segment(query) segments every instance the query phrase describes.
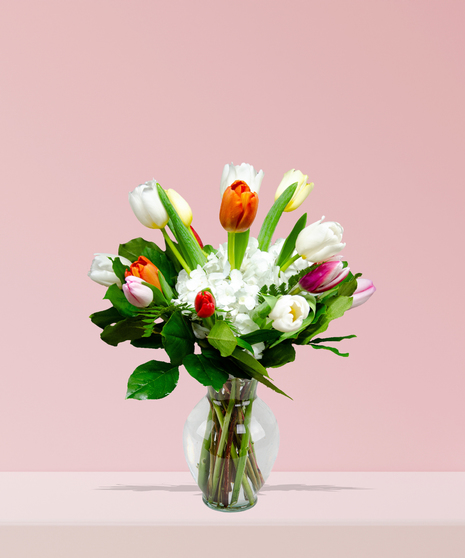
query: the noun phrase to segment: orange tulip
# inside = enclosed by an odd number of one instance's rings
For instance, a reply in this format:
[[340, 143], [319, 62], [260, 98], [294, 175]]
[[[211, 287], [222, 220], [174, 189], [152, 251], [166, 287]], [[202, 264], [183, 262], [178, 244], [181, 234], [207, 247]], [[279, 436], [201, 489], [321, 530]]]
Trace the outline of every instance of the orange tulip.
[[145, 256], [140, 256], [137, 261], [131, 264], [130, 269], [125, 271], [125, 276], [131, 276], [140, 277], [144, 281], [153, 285], [161, 291], [161, 287], [158, 275], [159, 272], [157, 267], [149, 260]]
[[258, 207], [258, 196], [256, 192], [251, 192], [249, 186], [241, 180], [237, 180], [226, 189], [223, 195], [220, 211], [220, 220], [221, 224], [226, 231], [237, 233], [244, 232], [249, 229], [255, 218]]

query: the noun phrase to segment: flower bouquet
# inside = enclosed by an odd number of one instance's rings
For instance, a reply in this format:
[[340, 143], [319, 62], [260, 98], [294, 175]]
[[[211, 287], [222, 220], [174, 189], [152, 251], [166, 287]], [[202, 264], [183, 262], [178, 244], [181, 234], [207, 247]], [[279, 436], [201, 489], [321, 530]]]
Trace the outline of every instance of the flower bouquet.
[[164, 240], [164, 250], [155, 242], [137, 238], [119, 246], [118, 255], [96, 254], [89, 273], [91, 279], [107, 287], [105, 297], [111, 304], [109, 309], [90, 315], [92, 322], [101, 328], [101, 339], [113, 347], [127, 340], [135, 347], [164, 349], [170, 361], [152, 360], [137, 367], [129, 378], [126, 397], [134, 399], [160, 399], [170, 394], [178, 384], [180, 364], [207, 389], [207, 395], [195, 408], [186, 422], [184, 444], [188, 464], [203, 493], [205, 503], [215, 509], [234, 512], [256, 504], [257, 494], [270, 472], [277, 453], [279, 434], [272, 412], [256, 395], [258, 383], [288, 397], [271, 379], [268, 369], [280, 367], [295, 360], [295, 345], [307, 345], [315, 349], [325, 349], [343, 357], [349, 356], [329, 344], [356, 336], [320, 338], [333, 320], [366, 301], [376, 291], [372, 282], [354, 274], [339, 254], [345, 245], [342, 241], [343, 229], [340, 224], [321, 219], [307, 226], [307, 214], [299, 218], [287, 237], [272, 243], [273, 234], [283, 212], [295, 211], [314, 188], [307, 176], [296, 170], [287, 171], [276, 192], [275, 201], [264, 220], [257, 238], [249, 237], [250, 227], [256, 216], [263, 173], [244, 163], [240, 166], [226, 165], [221, 180], [220, 222], [228, 234], [227, 242], [217, 247], [204, 245], [192, 225], [192, 212], [187, 202], [175, 190], [165, 190], [153, 180], [139, 186], [129, 194], [129, 202], [137, 218], [146, 227], [160, 230]]

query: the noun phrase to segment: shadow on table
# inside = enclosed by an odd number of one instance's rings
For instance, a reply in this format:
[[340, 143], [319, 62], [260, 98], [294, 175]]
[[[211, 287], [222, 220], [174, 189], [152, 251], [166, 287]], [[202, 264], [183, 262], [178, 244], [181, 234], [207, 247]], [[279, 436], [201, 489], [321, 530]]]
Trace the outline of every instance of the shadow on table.
[[[335, 492], [349, 490], [369, 490], [369, 488], [359, 487], [349, 487], [330, 485], [317, 485], [295, 484], [268, 485], [266, 483], [260, 491], [260, 496], [267, 492], [282, 492], [296, 491], [321, 492]], [[190, 484], [184, 485], [117, 485], [97, 488], [97, 490], [126, 491], [142, 492], [159, 491], [186, 493], [190, 492], [199, 494], [200, 490], [196, 485]]]

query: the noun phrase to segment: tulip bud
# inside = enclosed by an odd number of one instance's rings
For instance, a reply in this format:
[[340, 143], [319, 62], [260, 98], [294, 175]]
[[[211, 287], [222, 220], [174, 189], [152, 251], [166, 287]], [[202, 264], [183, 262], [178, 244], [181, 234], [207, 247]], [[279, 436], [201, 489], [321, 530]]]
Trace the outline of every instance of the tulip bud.
[[151, 228], [161, 229], [165, 227], [169, 221], [169, 217], [159, 197], [156, 180], [152, 180], [135, 188], [129, 195], [129, 202], [134, 213], [140, 222], [146, 227]]
[[221, 224], [226, 231], [237, 233], [244, 232], [249, 229], [255, 218], [258, 207], [258, 195], [250, 190], [249, 186], [244, 181], [236, 181], [225, 190], [222, 200], [220, 211], [220, 220]]
[[223, 171], [221, 180], [220, 191], [221, 197], [223, 197], [225, 190], [236, 181], [243, 181], [248, 185], [251, 191], [257, 193], [259, 192], [264, 175], [263, 170], [257, 172], [252, 165], [244, 163], [240, 165], [230, 164], [226, 164]]
[[349, 273], [350, 269], [349, 267], [343, 267], [343, 263], [339, 261], [326, 261], [300, 279], [299, 284], [301, 288], [310, 293], [318, 294], [327, 291], [331, 289], [343, 281]]
[[191, 225], [191, 230], [199, 245], [202, 250], [204, 246], [204, 245], [200, 237], [193, 227]]
[[183, 197], [179, 193], [172, 189], [167, 189], [165, 191], [171, 203], [179, 216], [186, 227], [190, 227], [193, 217], [192, 211], [189, 205]]
[[130, 270], [127, 270], [125, 274], [126, 277], [133, 276], [140, 278], [144, 281], [153, 285], [161, 291], [161, 287], [158, 275], [159, 272], [157, 267], [149, 260], [144, 256], [140, 256], [136, 262], [130, 264]]
[[277, 200], [287, 188], [296, 182], [299, 183], [292, 198], [283, 211], [288, 212], [293, 211], [299, 207], [310, 193], [313, 189], [314, 185], [313, 183], [307, 183], [308, 175], [303, 175], [302, 171], [292, 169], [284, 174], [283, 178], [275, 193], [275, 200]]
[[295, 248], [298, 254], [304, 259], [317, 263], [324, 261], [337, 254], [344, 248], [346, 244], [341, 242], [343, 231], [343, 227], [338, 223], [329, 221], [323, 223], [324, 216], [320, 220], [308, 226], [298, 235]]
[[374, 293], [376, 289], [372, 281], [368, 279], [362, 278], [357, 278], [357, 287], [355, 291], [352, 296], [353, 297], [353, 301], [351, 309], [361, 305], [365, 303]]
[[195, 309], [198, 317], [203, 318], [208, 318], [212, 316], [215, 312], [215, 300], [211, 292], [207, 291], [200, 291], [197, 295], [195, 299]]
[[150, 287], [142, 284], [143, 279], [135, 276], [128, 276], [125, 283], [122, 288], [128, 302], [139, 308], [144, 308], [150, 305], [153, 300], [153, 293]]
[[121, 282], [114, 272], [112, 267], [113, 263], [111, 259], [119, 257], [124, 266], [130, 266], [131, 262], [124, 257], [103, 253], [96, 253], [93, 261], [92, 262], [90, 271], [88, 272], [88, 276], [94, 281], [104, 286], [108, 287], [116, 283], [120, 289], [121, 287]]
[[283, 295], [277, 302], [269, 316], [270, 319], [273, 320], [272, 327], [277, 330], [283, 332], [290, 332], [298, 330], [302, 326], [303, 320], [309, 315], [309, 304], [302, 296], [296, 295]]

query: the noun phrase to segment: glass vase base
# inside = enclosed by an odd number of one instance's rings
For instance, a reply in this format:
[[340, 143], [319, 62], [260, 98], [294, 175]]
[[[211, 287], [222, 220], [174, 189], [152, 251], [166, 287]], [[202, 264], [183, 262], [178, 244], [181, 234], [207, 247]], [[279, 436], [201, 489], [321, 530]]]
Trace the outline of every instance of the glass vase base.
[[213, 510], [218, 511], [225, 513], [229, 513], [240, 512], [245, 511], [252, 508], [256, 505], [258, 497], [253, 503], [246, 503], [236, 504], [232, 506], [224, 506], [223, 504], [219, 504], [214, 502], [210, 502], [204, 497], [202, 497], [204, 504], [208, 507]]

